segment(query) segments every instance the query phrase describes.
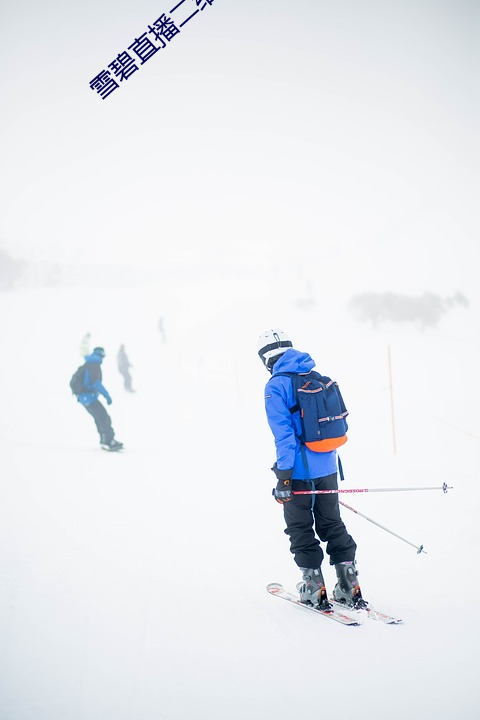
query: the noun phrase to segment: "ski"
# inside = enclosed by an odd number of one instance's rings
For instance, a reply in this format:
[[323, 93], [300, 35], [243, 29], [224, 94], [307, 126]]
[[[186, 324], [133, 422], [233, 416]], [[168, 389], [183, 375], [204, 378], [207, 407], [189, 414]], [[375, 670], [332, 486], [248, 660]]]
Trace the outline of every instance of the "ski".
[[289, 592], [279, 583], [271, 583], [267, 585], [267, 591], [273, 595], [281, 598], [308, 610], [316, 613], [342, 624], [347, 625], [357, 626], [362, 624], [361, 620], [344, 612], [344, 608], [338, 608], [338, 603], [335, 604], [331, 611], [324, 611], [317, 608], [312, 605], [308, 605], [300, 601], [299, 597]]
[[369, 619], [385, 623], [386, 624], [399, 624], [403, 623], [403, 619], [393, 616], [378, 610], [368, 605], [366, 608], [356, 610], [355, 608], [348, 608], [343, 604], [336, 601], [332, 598], [329, 598], [329, 602], [336, 608], [346, 610], [349, 612], [361, 614], [365, 612]]

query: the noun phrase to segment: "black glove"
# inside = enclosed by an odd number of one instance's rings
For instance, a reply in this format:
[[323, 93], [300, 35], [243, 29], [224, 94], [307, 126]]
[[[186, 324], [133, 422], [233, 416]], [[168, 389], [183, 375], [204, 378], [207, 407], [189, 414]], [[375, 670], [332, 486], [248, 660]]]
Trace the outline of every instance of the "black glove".
[[284, 504], [292, 499], [292, 480], [293, 468], [288, 470], [279, 470], [276, 463], [273, 464], [272, 470], [275, 474], [278, 480], [276, 488], [272, 489], [272, 494], [277, 502]]
[[272, 494], [278, 503], [283, 504], [292, 500], [291, 480], [279, 480], [276, 487], [272, 490]]

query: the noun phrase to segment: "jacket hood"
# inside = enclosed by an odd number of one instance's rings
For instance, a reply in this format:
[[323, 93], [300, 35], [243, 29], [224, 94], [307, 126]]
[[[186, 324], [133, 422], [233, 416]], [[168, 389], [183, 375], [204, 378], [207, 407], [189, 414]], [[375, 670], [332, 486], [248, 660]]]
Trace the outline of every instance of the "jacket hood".
[[88, 355], [84, 358], [86, 363], [96, 363], [101, 364], [103, 359], [103, 357], [94, 353]]
[[290, 348], [281, 355], [274, 365], [272, 376], [274, 376], [278, 373], [282, 372], [307, 373], [315, 367], [315, 363], [309, 354]]

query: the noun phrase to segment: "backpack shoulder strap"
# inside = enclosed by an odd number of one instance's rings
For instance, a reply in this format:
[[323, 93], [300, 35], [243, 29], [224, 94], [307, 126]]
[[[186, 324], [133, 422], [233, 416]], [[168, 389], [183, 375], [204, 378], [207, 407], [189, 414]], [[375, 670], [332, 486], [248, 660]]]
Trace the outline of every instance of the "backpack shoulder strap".
[[[290, 372], [279, 372], [274, 375], [274, 377], [285, 376], [283, 377], [288, 377], [291, 379], [295, 400], [297, 397], [297, 386], [298, 382], [297, 378], [300, 376], [296, 373]], [[289, 413], [293, 414], [299, 410], [298, 402], [295, 402], [295, 405], [289, 409]]]
[[85, 363], [83, 367], [84, 369], [83, 378], [83, 382], [85, 389], [88, 389], [88, 385], [90, 384], [90, 377], [89, 364]]

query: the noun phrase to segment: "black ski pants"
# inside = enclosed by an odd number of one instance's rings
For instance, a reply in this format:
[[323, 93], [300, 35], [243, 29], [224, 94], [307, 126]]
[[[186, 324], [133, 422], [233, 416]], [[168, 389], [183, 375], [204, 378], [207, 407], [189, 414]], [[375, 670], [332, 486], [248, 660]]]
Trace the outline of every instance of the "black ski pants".
[[111, 418], [103, 405], [99, 400], [95, 400], [90, 404], [84, 407], [93, 417], [99, 434], [101, 443], [110, 444], [114, 437], [114, 433], [111, 422]]
[[[324, 554], [319, 541], [326, 542], [326, 551], [329, 556], [331, 565], [355, 559], [356, 544], [353, 539], [348, 533], [340, 515], [340, 511], [337, 494], [327, 494], [323, 495], [295, 495], [291, 501], [284, 504], [284, 514], [286, 525], [285, 533], [290, 537], [290, 549], [298, 566], [302, 568], [319, 568], [322, 562]], [[292, 491], [337, 489], [337, 473], [323, 477], [305, 481], [293, 479], [292, 484]]]

